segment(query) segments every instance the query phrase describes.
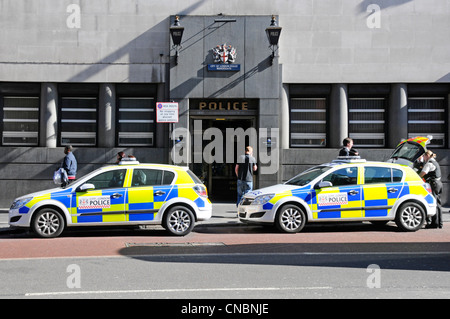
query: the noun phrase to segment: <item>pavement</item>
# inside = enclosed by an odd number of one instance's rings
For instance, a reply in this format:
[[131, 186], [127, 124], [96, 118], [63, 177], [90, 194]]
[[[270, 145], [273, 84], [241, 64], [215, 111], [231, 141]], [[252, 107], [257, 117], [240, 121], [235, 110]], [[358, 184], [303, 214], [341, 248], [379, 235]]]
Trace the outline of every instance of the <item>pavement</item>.
[[[235, 203], [213, 203], [213, 209], [212, 216], [209, 220], [205, 221], [197, 222], [196, 225], [209, 226], [236, 226], [245, 225], [244, 223], [240, 222], [237, 216], [236, 206]], [[0, 232], [9, 230], [8, 217], [8, 209], [4, 208], [0, 208]], [[443, 222], [450, 222], [450, 207], [443, 207]]]

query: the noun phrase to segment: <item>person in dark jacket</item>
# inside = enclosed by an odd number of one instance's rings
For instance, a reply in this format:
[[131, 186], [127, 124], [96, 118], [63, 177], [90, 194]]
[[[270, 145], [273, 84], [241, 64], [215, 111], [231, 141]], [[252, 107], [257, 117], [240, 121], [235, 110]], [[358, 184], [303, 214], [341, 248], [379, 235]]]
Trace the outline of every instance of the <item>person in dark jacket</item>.
[[256, 159], [252, 156], [253, 152], [253, 148], [250, 146], [246, 147], [245, 155], [240, 155], [238, 162], [235, 167], [235, 172], [237, 176], [237, 204], [238, 206], [242, 198], [247, 192], [252, 191], [253, 187], [253, 174], [257, 169]]
[[353, 141], [352, 139], [348, 137], [343, 140], [343, 148], [340, 150], [339, 155], [340, 156], [358, 156], [359, 154], [357, 150], [353, 148]]
[[61, 167], [65, 170], [67, 174], [68, 180], [67, 184], [63, 183], [65, 185], [62, 185], [63, 187], [69, 184], [74, 181], [75, 181], [76, 177], [77, 169], [77, 161], [75, 157], [72, 152], [73, 152], [73, 149], [71, 145], [67, 145], [64, 149], [64, 152], [66, 155], [62, 163]]

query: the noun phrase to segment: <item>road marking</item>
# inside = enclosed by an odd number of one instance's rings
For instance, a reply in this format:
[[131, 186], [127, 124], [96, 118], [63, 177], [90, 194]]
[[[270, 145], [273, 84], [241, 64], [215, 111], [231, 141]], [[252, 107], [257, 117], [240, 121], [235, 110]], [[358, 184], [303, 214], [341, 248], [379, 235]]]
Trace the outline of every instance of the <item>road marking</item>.
[[222, 246], [226, 246], [226, 244], [222, 242], [190, 242], [178, 243], [160, 242], [156, 242], [154, 243], [125, 243], [126, 248], [127, 247], [209, 247]]
[[210, 292], [233, 291], [272, 291], [295, 290], [330, 290], [334, 288], [327, 286], [323, 286], [321, 287], [270, 287], [256, 288], [252, 287], [232, 288], [208, 288], [186, 289], [182, 288], [178, 289], [158, 289], [136, 290], [120, 290], [112, 291], [114, 290], [84, 291], [80, 291], [76, 290], [72, 291], [52, 292], [25, 293], [25, 296], [29, 297], [52, 296], [72, 295], [83, 294], [111, 294], [144, 293], [174, 293], [181, 292], [185, 293], [202, 292]]

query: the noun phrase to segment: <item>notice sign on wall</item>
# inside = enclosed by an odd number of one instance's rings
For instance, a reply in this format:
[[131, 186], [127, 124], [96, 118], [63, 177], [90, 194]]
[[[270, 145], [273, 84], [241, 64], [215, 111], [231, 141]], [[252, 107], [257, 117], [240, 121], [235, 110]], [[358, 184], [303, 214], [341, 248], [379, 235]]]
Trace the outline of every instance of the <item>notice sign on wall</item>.
[[178, 103], [172, 102], [157, 102], [156, 105], [156, 119], [157, 123], [178, 123], [179, 119], [178, 114], [179, 116], [179, 107]]

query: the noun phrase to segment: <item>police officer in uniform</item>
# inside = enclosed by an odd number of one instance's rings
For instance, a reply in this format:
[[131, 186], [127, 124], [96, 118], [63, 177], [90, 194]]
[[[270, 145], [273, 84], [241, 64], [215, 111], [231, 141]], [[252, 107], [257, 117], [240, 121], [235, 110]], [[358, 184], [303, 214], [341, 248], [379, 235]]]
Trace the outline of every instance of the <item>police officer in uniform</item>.
[[437, 210], [436, 214], [428, 225], [429, 228], [443, 228], [442, 214], [440, 194], [442, 193], [443, 185], [441, 181], [441, 170], [439, 165], [435, 158], [437, 157], [432, 151], [428, 150], [423, 156], [422, 154], [422, 160], [424, 164], [422, 170], [419, 175], [428, 183], [429, 183], [432, 189], [433, 195], [436, 199], [437, 203]]

